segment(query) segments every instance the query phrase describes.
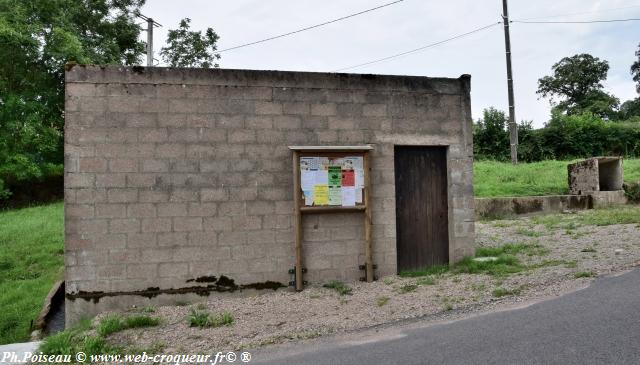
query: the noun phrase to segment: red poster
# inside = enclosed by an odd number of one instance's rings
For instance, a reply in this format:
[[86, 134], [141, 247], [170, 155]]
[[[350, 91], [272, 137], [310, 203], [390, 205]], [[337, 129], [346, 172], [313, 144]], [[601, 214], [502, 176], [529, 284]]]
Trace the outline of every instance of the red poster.
[[352, 170], [344, 170], [346, 171], [342, 171], [342, 186], [351, 186], [349, 187], [355, 186], [355, 178], [354, 171]]

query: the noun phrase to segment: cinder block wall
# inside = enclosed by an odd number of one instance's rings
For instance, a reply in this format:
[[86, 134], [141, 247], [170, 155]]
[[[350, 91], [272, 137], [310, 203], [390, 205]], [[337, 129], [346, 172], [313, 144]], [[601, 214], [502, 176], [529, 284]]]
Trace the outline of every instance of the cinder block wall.
[[[450, 257], [453, 261], [473, 253], [474, 221], [472, 179], [472, 139], [468, 75], [458, 79], [266, 71], [173, 69], [163, 68], [74, 66], [66, 74], [65, 182], [66, 268], [67, 314], [72, 319], [97, 307], [79, 296], [112, 297], [110, 306], [127, 305], [146, 299], [136, 294], [148, 290], [173, 293], [200, 284], [193, 279], [224, 275], [240, 286], [271, 281], [287, 285], [290, 277], [286, 270], [294, 266], [294, 234], [292, 224], [292, 161], [288, 145], [373, 145], [372, 162], [373, 248], [378, 277], [396, 273], [394, 162], [394, 145], [447, 145]], [[357, 266], [364, 263], [363, 213], [313, 215], [304, 217], [304, 250], [307, 282], [320, 283], [329, 279], [356, 280], [362, 275]]]

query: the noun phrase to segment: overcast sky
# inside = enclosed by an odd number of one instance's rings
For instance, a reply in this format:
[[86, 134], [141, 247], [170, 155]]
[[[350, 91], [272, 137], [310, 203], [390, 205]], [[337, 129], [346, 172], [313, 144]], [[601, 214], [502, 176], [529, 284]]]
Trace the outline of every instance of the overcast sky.
[[[499, 21], [502, 9], [500, 0], [405, 0], [397, 4], [329, 25], [260, 44], [222, 53], [220, 63], [223, 68], [309, 71], [329, 72], [424, 46]], [[623, 101], [637, 97], [629, 72], [640, 38], [640, 22], [565, 25], [559, 24], [512, 24], [511, 28], [517, 120], [534, 120], [534, 126], [541, 126], [549, 119], [549, 101], [536, 97], [537, 79], [551, 72], [551, 66], [563, 57], [581, 53], [588, 53], [608, 61], [611, 66], [605, 88]], [[181, 18], [192, 18], [192, 30], [202, 30], [212, 27], [220, 37], [217, 48], [222, 49], [284, 33], [354, 13], [392, 1], [388, 0], [267, 0], [214, 1], [210, 0], [148, 0], [142, 12], [163, 25], [154, 32], [156, 58], [166, 39], [167, 29], [176, 29]], [[480, 117], [483, 108], [492, 106], [507, 111], [506, 75], [503, 31], [500, 25], [487, 30], [422, 51], [388, 61], [349, 70], [344, 72], [429, 76], [434, 77], [457, 77], [463, 74], [472, 74], [472, 102], [474, 119]], [[640, 1], [628, 0], [597, 1], [593, 0], [510, 0], [511, 20], [545, 17], [540, 21], [640, 18]]]

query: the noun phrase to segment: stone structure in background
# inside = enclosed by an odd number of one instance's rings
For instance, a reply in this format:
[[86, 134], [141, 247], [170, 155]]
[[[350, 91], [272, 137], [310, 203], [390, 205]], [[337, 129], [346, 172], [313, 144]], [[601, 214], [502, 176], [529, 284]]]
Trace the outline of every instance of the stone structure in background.
[[575, 195], [587, 195], [591, 196], [593, 207], [601, 207], [626, 203], [626, 199], [623, 188], [623, 159], [620, 157], [595, 157], [568, 165], [568, 181], [570, 194]]
[[[454, 261], [474, 253], [473, 151], [470, 106], [470, 77], [452, 79], [415, 77], [208, 69], [169, 69], [163, 68], [74, 66], [66, 73], [65, 182], [65, 226], [66, 302], [67, 324], [104, 310], [187, 301], [212, 292], [285, 287], [291, 279], [288, 271], [294, 266], [293, 198], [291, 145], [327, 146], [371, 145], [371, 190], [373, 254], [377, 277], [397, 273], [394, 149], [398, 146], [443, 146], [446, 150], [446, 190], [448, 210], [439, 223], [448, 229], [448, 259]], [[362, 275], [364, 233], [361, 213], [313, 214], [304, 217], [305, 280], [316, 284], [332, 280], [355, 281]]]

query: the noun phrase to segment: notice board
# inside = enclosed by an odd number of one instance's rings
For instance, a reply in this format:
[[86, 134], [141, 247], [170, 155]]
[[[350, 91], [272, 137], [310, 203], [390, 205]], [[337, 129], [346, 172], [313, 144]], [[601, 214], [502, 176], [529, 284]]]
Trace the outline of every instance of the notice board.
[[289, 146], [293, 153], [294, 221], [296, 236], [296, 249], [295, 286], [297, 290], [302, 290], [303, 285], [302, 274], [303, 259], [302, 250], [302, 214], [317, 213], [326, 213], [350, 211], [364, 211], [365, 239], [365, 277], [368, 282], [373, 281], [372, 245], [371, 238], [370, 181], [370, 152], [373, 148], [369, 146]]

